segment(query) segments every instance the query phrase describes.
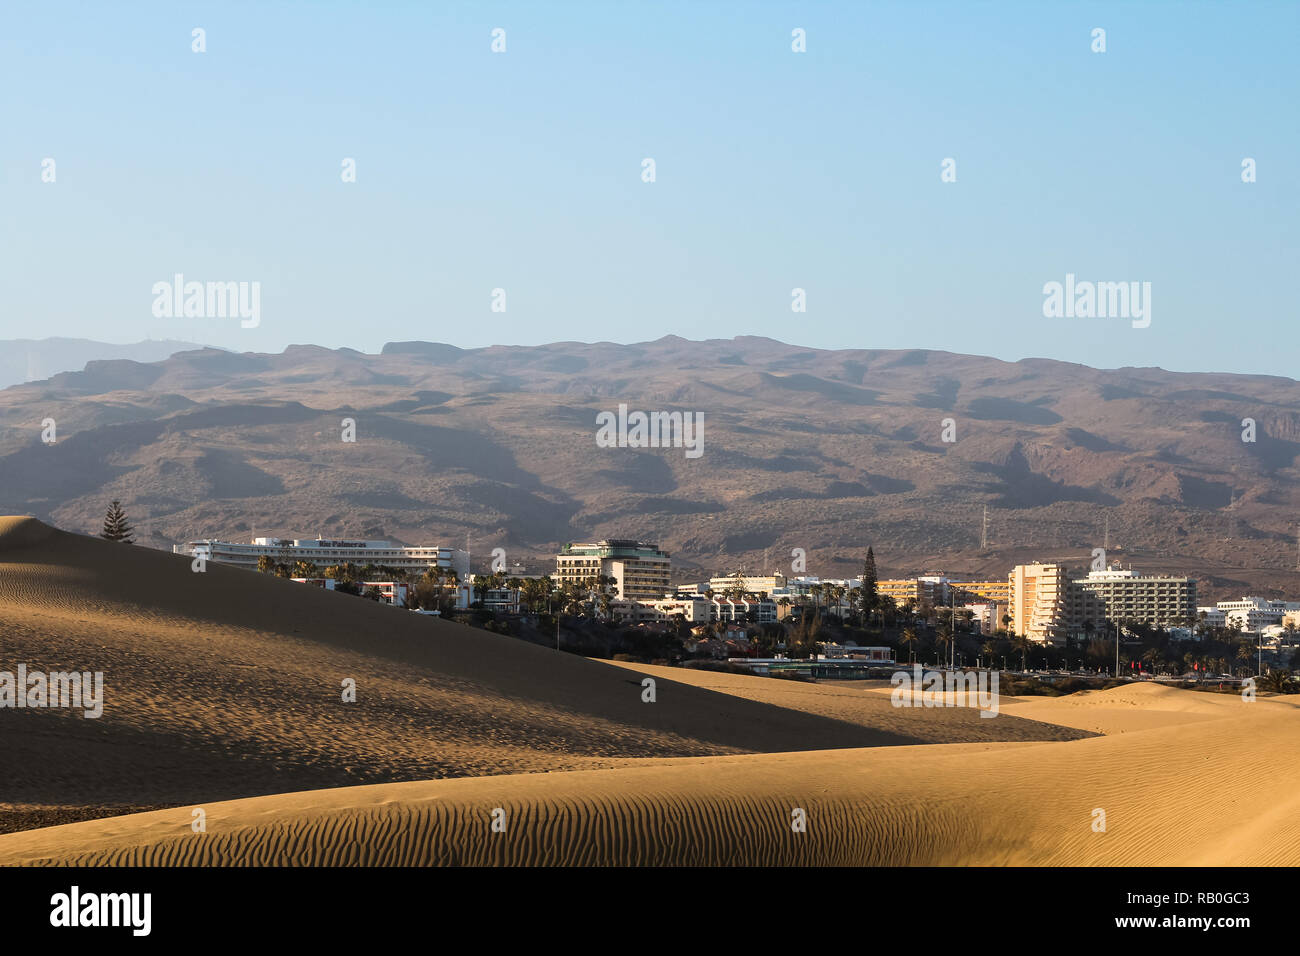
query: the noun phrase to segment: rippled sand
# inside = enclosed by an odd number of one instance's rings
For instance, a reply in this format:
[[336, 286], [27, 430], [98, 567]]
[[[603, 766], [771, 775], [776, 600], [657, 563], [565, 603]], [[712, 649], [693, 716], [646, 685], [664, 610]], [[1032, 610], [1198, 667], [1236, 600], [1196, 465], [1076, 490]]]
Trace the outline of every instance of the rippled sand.
[[[212, 566], [197, 575], [183, 557], [53, 531], [30, 519], [0, 519], [0, 668], [103, 670], [107, 701], [99, 721], [51, 710], [0, 710], [0, 766], [19, 769], [0, 782], [0, 827], [13, 828], [151, 806], [165, 809], [0, 835], [0, 864], [817, 864], [1297, 864], [1300, 852], [1300, 697], [1255, 701], [1141, 685], [1054, 699], [1001, 698], [1001, 716], [985, 720], [969, 709], [894, 708], [879, 685], [810, 685], [753, 677], [596, 662], [244, 571]], [[341, 703], [340, 681], [357, 680], [358, 703]], [[643, 676], [657, 680], [655, 704], [640, 699]], [[194, 807], [204, 808], [207, 832], [191, 831]], [[1106, 832], [1094, 830], [1097, 810], [1105, 810]], [[798, 809], [806, 831], [791, 827]]]

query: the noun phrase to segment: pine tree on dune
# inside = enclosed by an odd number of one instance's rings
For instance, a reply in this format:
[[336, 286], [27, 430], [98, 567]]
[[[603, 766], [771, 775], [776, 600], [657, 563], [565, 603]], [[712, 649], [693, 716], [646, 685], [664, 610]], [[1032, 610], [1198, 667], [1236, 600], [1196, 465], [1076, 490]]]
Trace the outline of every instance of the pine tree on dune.
[[128, 543], [133, 543], [133, 530], [127, 522], [127, 518], [119, 500], [114, 499], [107, 510], [101, 537], [107, 540]]

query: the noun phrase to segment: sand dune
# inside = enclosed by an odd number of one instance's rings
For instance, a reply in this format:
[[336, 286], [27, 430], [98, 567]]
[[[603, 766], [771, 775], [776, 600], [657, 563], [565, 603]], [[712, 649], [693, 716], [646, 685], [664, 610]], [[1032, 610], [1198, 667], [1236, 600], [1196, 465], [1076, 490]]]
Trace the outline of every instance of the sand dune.
[[[977, 709], [966, 707], [938, 710], [919, 706], [919, 688], [916, 707], [896, 708], [891, 702], [892, 687], [887, 680], [864, 680], [810, 683], [788, 680], [756, 678], [750, 675], [609, 661], [610, 665], [664, 680], [671, 680], [735, 697], [867, 727], [879, 732], [879, 743], [901, 744], [1034, 741], [1075, 739], [1090, 731], [1032, 713], [1009, 716], [1006, 711], [997, 719], [981, 718]], [[1017, 698], [1001, 697], [1002, 702], [1017, 702]]]
[[[967, 744], [674, 759], [647, 766], [564, 773], [418, 782], [282, 795], [206, 805], [207, 833], [191, 833], [189, 807], [0, 837], [0, 864], [227, 864], [292, 865], [649, 864], [658, 865], [798, 864], [1293, 865], [1300, 860], [1300, 700], [1257, 701], [1252, 711], [1214, 721], [1115, 736], [1036, 744]], [[796, 834], [790, 825], [794, 808], [805, 810], [808, 831]], [[493, 809], [505, 810], [505, 833], [492, 833]], [[1105, 832], [1094, 831], [1095, 810], [1105, 811]]]
[[[0, 518], [0, 669], [103, 671], [106, 703], [99, 720], [57, 710], [0, 710], [0, 765], [25, 768], [0, 785], [0, 829], [17, 829], [148, 807], [391, 781], [618, 766], [651, 758], [864, 747], [942, 740], [927, 721], [901, 721], [880, 708], [853, 711], [786, 706], [799, 688], [749, 698], [690, 683], [684, 670], [657, 674], [657, 702], [642, 703], [639, 674], [520, 641], [262, 575], [214, 565], [196, 574], [184, 557], [55, 530], [29, 518]], [[1001, 739], [1058, 739], [1079, 734], [1025, 721], [1006, 722]], [[950, 740], [1000, 739], [964, 714], [953, 718]], [[341, 702], [342, 679], [357, 681], [357, 703]]]
[[[1056, 698], [1000, 698], [1001, 715], [989, 720], [966, 708], [894, 708], [879, 684], [812, 685], [737, 675], [592, 661], [252, 573], [217, 567], [196, 574], [182, 557], [54, 531], [30, 519], [0, 520], [0, 668], [103, 670], [106, 708], [98, 720], [56, 710], [0, 710], [0, 765], [8, 768], [0, 795], [0, 824], [21, 831], [0, 835], [0, 865], [41, 864], [1072, 864], [1297, 864], [1300, 852], [1300, 697], [1239, 699], [1142, 684]], [[358, 681], [358, 703], [340, 702], [340, 680]], [[644, 676], [657, 680], [657, 702], [640, 699]], [[206, 833], [190, 830], [196, 806], [206, 813]], [[505, 833], [491, 831], [495, 808], [505, 811]], [[795, 808], [806, 814], [806, 833], [790, 827]]]
[[[1157, 684], [1143, 683], [1101, 691], [1084, 691], [1057, 698], [1028, 697], [1003, 699], [1002, 708], [1008, 714], [1031, 720], [1039, 720], [1100, 734], [1110, 735], [1167, 726], [1186, 726], [1193, 723], [1249, 713], [1254, 705], [1243, 701], [1240, 695], [1197, 692]], [[1287, 698], [1272, 698], [1273, 703]]]

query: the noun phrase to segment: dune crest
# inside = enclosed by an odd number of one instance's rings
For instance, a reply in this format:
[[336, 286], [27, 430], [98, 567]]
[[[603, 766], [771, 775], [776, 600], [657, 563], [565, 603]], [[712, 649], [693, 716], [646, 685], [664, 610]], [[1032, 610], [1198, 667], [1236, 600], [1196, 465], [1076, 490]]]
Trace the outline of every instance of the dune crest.
[[[1218, 696], [1143, 684], [1053, 699], [1003, 697], [995, 720], [967, 708], [893, 708], [887, 688], [850, 684], [808, 684], [742, 675], [600, 662], [256, 573], [214, 565], [199, 573], [180, 555], [56, 531], [32, 518], [0, 521], [0, 666], [103, 671], [105, 711], [99, 720], [53, 709], [0, 710], [0, 766], [22, 768], [0, 790], [0, 831], [0, 865], [81, 864], [289, 865], [838, 864], [1297, 864], [1300, 852], [1300, 698]], [[191, 832], [195, 806], [206, 810], [206, 833]], [[658, 682], [655, 703], [641, 699], [645, 676]], [[356, 680], [357, 701], [343, 702], [339, 685]], [[116, 808], [159, 808], [99, 820]], [[504, 812], [505, 832], [490, 829], [497, 809]]]
[[[698, 683], [690, 671], [646, 669], [659, 682], [657, 703], [642, 702], [641, 674], [541, 646], [245, 570], [212, 564], [199, 573], [185, 556], [53, 530], [32, 518], [10, 518], [4, 526], [22, 546], [0, 552], [0, 669], [103, 672], [104, 716], [93, 720], [56, 710], [0, 710], [0, 765], [29, 768], [0, 787], [0, 831], [66, 823], [112, 812], [280, 793], [442, 778], [616, 767], [655, 759], [960, 741], [1067, 740], [1087, 733], [1016, 718], [988, 722], [967, 711], [936, 720], [865, 695], [759, 678], [741, 678], [751, 692]], [[356, 703], [341, 700], [344, 679], [356, 681]]]
[[[941, 745], [679, 759], [616, 769], [404, 783], [280, 795], [205, 805], [207, 833], [190, 833], [190, 807], [0, 836], [1, 865], [1295, 865], [1300, 857], [1300, 713], [1291, 701], [1260, 701], [1254, 710], [1231, 718], [1134, 734], [1049, 743]], [[1243, 768], [1268, 765], [1268, 774], [1243, 773]], [[791, 825], [802, 810], [804, 833]], [[491, 829], [495, 810], [505, 832]]]
[[0, 516], [0, 552], [19, 549], [37, 545], [60, 533], [62, 533], [31, 516]]

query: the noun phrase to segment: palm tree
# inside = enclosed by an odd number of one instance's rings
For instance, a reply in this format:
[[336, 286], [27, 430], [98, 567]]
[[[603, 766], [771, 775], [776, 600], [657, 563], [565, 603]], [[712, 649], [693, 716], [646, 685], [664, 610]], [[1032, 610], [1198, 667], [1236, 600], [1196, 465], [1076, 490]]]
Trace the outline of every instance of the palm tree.
[[1019, 634], [1012, 637], [1013, 646], [1021, 651], [1022, 655], [1022, 671], [1027, 670], [1027, 653], [1030, 647], [1031, 642], [1027, 635]]
[[910, 663], [915, 663], [915, 648], [918, 638], [917, 631], [910, 625], [903, 629], [900, 640], [900, 642], [908, 648], [910, 653]]
[[842, 586], [836, 585], [829, 588], [830, 599], [834, 601], [837, 616], [840, 622], [843, 623], [843, 609], [842, 604], [846, 589]]
[[981, 646], [981, 652], [989, 661], [989, 667], [992, 668], [992, 662], [996, 654], [997, 646], [996, 642], [991, 639], [983, 642]]
[[1258, 683], [1261, 689], [1280, 694], [1288, 694], [1296, 692], [1296, 679], [1288, 670], [1270, 670], [1270, 671], [1259, 679]]
[[1236, 656], [1239, 661], [1243, 662], [1242, 670], [1246, 669], [1244, 665], [1249, 663], [1251, 659], [1254, 655], [1249, 645], [1243, 642], [1238, 647]]
[[877, 604], [881, 617], [882, 627], [887, 626], [891, 626], [896, 623], [898, 608], [897, 603], [893, 597], [889, 595], [879, 595]]
[[[949, 624], [945, 623], [941, 623], [936, 630], [935, 640], [937, 646], [946, 649], [955, 645], [955, 637]], [[944, 655], [946, 660], [947, 654]]]

